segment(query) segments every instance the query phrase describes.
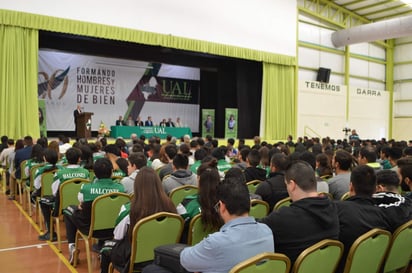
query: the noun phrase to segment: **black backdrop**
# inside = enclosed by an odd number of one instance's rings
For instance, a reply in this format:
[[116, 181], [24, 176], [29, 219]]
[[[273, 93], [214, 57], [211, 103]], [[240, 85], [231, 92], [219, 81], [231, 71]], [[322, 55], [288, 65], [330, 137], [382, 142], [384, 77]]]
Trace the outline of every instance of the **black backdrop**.
[[[225, 120], [225, 108], [238, 108], [238, 138], [250, 138], [259, 134], [262, 80], [262, 64], [257, 62], [187, 51], [173, 49], [156, 46], [150, 46], [133, 43], [63, 34], [52, 32], [40, 31], [39, 40], [39, 48], [46, 49], [53, 49], [76, 53], [99, 56], [164, 63], [187, 66], [197, 67], [201, 69], [200, 76], [200, 108], [208, 108], [215, 109], [215, 137], [224, 138]], [[47, 132], [51, 136], [55, 133], [67, 133], [65, 132]], [[203, 124], [199, 115], [199, 125]]]

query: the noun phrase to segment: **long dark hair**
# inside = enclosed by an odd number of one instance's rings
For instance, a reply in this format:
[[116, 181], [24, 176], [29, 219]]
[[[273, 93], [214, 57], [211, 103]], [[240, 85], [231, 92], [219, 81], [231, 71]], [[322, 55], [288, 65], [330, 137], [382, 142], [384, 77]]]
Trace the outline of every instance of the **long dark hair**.
[[223, 222], [219, 214], [215, 211], [214, 206], [218, 201], [216, 195], [217, 186], [220, 182], [220, 177], [219, 173], [217, 169], [217, 160], [213, 158], [213, 160], [203, 164], [198, 168], [197, 173], [199, 180], [199, 202], [201, 209], [201, 218], [205, 231], [216, 231], [222, 226]]
[[166, 194], [163, 188], [159, 177], [153, 169], [149, 167], [142, 167], [136, 176], [134, 186], [134, 196], [131, 201], [129, 237], [131, 240], [133, 228], [139, 220], [158, 212], [166, 212], [177, 213], [176, 209], [170, 198]]

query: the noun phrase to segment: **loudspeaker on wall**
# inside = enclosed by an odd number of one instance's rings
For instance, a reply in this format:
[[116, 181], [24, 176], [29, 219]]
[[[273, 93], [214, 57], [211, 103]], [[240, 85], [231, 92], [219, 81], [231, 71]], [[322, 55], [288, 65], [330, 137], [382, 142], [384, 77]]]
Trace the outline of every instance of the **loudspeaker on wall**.
[[330, 77], [331, 69], [327, 68], [319, 67], [316, 81], [322, 82], [329, 83]]

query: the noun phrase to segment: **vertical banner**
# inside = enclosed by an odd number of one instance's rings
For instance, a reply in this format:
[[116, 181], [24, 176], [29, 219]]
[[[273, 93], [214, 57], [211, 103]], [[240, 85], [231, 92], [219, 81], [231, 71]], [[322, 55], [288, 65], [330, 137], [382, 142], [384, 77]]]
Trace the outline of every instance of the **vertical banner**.
[[237, 125], [238, 119], [238, 109], [236, 108], [226, 108], [225, 111], [225, 123], [226, 121], [225, 128], [225, 137], [226, 139], [231, 138], [237, 138], [237, 133], [238, 123]]
[[39, 99], [38, 102], [39, 109], [38, 110], [39, 120], [40, 136], [43, 137], [47, 137], [47, 133], [46, 116], [46, 111], [45, 100], [43, 99]]
[[206, 135], [210, 135], [213, 137], [214, 137], [214, 133], [215, 123], [214, 125], [215, 119], [215, 110], [213, 109], [202, 109], [202, 137], [205, 137]]

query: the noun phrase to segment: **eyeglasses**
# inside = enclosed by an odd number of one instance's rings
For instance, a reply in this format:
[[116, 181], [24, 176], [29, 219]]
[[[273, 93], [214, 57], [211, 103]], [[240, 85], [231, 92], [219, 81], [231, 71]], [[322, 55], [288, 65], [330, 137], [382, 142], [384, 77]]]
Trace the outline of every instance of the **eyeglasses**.
[[218, 213], [219, 215], [220, 202], [219, 200], [214, 206], [214, 208], [217, 214]]

